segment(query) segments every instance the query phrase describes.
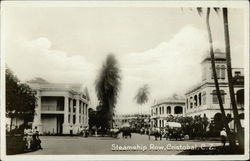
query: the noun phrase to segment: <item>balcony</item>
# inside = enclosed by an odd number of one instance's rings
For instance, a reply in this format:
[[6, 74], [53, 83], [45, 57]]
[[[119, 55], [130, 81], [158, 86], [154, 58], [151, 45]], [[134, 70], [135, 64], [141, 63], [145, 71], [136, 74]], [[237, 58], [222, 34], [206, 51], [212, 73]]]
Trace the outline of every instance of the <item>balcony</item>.
[[62, 113], [64, 112], [64, 107], [63, 106], [49, 105], [42, 105], [41, 108], [42, 113], [59, 113], [57, 114]]

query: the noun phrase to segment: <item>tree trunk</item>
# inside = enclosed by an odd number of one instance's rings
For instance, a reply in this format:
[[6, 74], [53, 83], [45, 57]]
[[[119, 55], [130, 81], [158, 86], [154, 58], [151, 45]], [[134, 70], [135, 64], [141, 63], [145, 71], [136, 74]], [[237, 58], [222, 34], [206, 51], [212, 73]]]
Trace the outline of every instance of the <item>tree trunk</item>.
[[238, 113], [237, 105], [236, 103], [234, 91], [232, 74], [231, 61], [230, 44], [230, 40], [228, 22], [228, 12], [227, 8], [223, 8], [223, 13], [224, 27], [225, 45], [227, 69], [228, 81], [230, 96], [230, 98], [232, 106], [234, 118], [235, 123], [237, 128], [237, 132], [239, 141], [239, 145], [242, 151], [244, 148], [244, 135], [242, 127], [240, 121]]
[[220, 108], [222, 115], [222, 120], [224, 125], [226, 129], [226, 132], [228, 136], [229, 142], [231, 147], [235, 147], [235, 141], [232, 136], [231, 132], [229, 128], [224, 109], [223, 104], [219, 87], [215, 65], [215, 61], [214, 57], [213, 46], [212, 34], [211, 32], [209, 20], [210, 12], [210, 8], [207, 8], [206, 23], [208, 33], [210, 49], [211, 63], [212, 69], [214, 80], [215, 85], [216, 89], [216, 92], [219, 103]]
[[12, 130], [13, 118], [14, 117], [10, 117], [11, 121], [10, 119], [10, 132]]

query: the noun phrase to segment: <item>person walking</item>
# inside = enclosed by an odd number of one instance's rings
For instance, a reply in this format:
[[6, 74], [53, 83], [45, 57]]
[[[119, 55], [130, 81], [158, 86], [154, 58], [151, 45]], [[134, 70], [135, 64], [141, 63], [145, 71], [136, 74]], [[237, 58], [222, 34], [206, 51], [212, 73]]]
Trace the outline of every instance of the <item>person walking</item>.
[[225, 128], [223, 128], [220, 133], [221, 139], [221, 140], [223, 147], [225, 147], [227, 134], [226, 133]]
[[71, 125], [69, 131], [70, 129], [70, 136], [73, 136], [73, 127]]

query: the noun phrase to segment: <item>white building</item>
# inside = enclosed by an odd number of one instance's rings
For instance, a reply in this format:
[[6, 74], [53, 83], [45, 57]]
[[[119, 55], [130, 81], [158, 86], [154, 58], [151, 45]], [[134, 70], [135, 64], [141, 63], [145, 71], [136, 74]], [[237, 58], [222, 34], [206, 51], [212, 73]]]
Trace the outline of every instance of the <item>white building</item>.
[[[190, 116], [201, 115], [202, 117], [205, 115], [211, 120], [217, 118], [221, 118], [221, 113], [217, 97], [211, 65], [211, 59], [209, 54], [206, 55], [201, 63], [202, 71], [202, 80], [200, 84], [192, 88], [186, 92], [186, 104], [185, 115]], [[226, 66], [226, 57], [224, 53], [217, 49], [215, 52], [215, 60], [217, 75], [223, 103], [226, 114], [233, 115], [231, 104], [228, 84], [228, 80]], [[241, 68], [236, 68], [232, 69], [233, 78], [235, 78], [234, 89], [236, 97], [237, 105], [240, 113], [244, 113], [244, 70]], [[231, 129], [233, 125], [231, 122]], [[240, 114], [243, 115], [245, 114]]]
[[184, 116], [185, 102], [185, 98], [175, 95], [172, 97], [156, 101], [152, 107], [151, 105], [151, 127], [156, 127], [161, 128], [165, 126], [167, 121], [166, 120], [167, 117], [171, 115], [176, 116]]
[[84, 127], [88, 127], [88, 107], [89, 101], [86, 96], [82, 87], [78, 84], [57, 84], [45, 82], [30, 81], [26, 83], [32, 88], [32, 89], [36, 91], [37, 103], [35, 110], [35, 114], [34, 119], [32, 126], [38, 128], [41, 133], [48, 134], [69, 134], [71, 128], [74, 134], [78, 133], [80, 126]]

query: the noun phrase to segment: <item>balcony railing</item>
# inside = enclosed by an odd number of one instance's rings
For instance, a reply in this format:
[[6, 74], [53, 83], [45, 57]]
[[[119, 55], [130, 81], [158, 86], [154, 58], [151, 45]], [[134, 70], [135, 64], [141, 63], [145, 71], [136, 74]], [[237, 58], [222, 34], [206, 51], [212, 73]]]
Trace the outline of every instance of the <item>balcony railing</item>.
[[42, 105], [41, 107], [42, 111], [63, 111], [64, 109], [65, 108], [61, 106], [49, 105]]

